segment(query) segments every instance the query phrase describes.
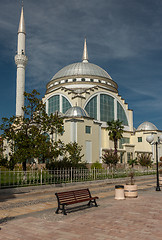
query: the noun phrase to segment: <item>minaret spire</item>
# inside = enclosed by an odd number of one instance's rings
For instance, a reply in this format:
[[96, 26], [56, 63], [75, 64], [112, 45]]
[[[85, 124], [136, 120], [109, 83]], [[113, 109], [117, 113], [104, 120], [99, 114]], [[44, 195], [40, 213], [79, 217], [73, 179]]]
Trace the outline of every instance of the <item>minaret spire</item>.
[[82, 62], [87, 63], [88, 61], [88, 53], [87, 48], [86, 39], [85, 37], [84, 44], [84, 48], [83, 53]]
[[16, 91], [16, 116], [24, 116], [24, 112], [22, 108], [24, 107], [24, 100], [25, 82], [25, 68], [28, 60], [25, 54], [25, 40], [26, 36], [25, 27], [24, 15], [23, 6], [22, 6], [21, 10], [20, 23], [19, 21], [18, 35], [17, 54], [15, 57], [15, 62], [17, 66], [17, 70]]
[[23, 7], [23, 3], [22, 1], [21, 15], [19, 24], [18, 33], [21, 33], [19, 32], [26, 34], [25, 30], [25, 26], [24, 15]]

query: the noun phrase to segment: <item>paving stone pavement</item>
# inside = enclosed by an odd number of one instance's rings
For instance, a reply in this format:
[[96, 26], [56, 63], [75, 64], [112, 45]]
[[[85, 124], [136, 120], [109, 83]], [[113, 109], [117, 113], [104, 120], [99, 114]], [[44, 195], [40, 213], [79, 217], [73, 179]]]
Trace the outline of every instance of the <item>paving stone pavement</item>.
[[0, 240], [10, 240], [8, 239], [17, 240], [41, 240], [39, 239], [52, 240], [103, 240], [162, 240], [162, 191], [157, 192], [153, 186], [148, 184], [150, 187], [141, 188], [138, 198], [122, 200], [115, 200], [114, 196], [111, 192], [107, 195], [102, 197], [97, 201], [99, 205], [98, 208], [94, 207], [88, 208], [82, 205], [77, 212], [76, 209], [69, 209], [68, 215], [64, 216], [63, 214], [55, 214], [55, 208], [47, 208], [42, 211], [31, 211], [30, 214], [21, 214], [15, 218], [11, 216], [5, 219], [7, 220], [0, 223]]

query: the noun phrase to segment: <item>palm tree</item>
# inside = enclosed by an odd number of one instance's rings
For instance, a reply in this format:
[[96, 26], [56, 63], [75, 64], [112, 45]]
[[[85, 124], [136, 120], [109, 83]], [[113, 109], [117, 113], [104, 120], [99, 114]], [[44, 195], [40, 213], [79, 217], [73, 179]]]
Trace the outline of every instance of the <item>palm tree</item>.
[[128, 164], [132, 167], [133, 170], [134, 165], [138, 165], [138, 161], [137, 158], [133, 159], [132, 158], [128, 160]]
[[110, 138], [110, 141], [111, 139], [114, 143], [114, 154], [118, 155], [117, 154], [117, 144], [118, 140], [122, 138], [123, 136], [122, 137], [124, 126], [122, 124], [122, 120], [121, 122], [118, 118], [118, 120], [114, 120], [110, 121], [107, 122], [108, 127], [106, 128], [109, 132], [108, 134]]

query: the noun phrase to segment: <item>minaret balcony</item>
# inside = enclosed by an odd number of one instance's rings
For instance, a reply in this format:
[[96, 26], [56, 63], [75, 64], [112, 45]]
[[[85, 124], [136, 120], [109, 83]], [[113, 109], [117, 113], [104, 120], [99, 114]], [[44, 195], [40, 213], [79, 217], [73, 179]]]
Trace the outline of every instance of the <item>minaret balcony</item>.
[[16, 65], [21, 65], [26, 66], [26, 65], [28, 61], [28, 59], [26, 55], [22, 54], [17, 54], [15, 57], [15, 61]]

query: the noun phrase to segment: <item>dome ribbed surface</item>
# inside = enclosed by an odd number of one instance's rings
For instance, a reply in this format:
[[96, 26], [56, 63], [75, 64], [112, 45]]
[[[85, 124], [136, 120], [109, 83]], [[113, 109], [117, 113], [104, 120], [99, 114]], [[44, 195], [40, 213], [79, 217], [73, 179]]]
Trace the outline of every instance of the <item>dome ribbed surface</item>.
[[103, 77], [110, 79], [112, 79], [108, 73], [105, 70], [98, 66], [94, 64], [88, 62], [86, 63], [82, 62], [78, 62], [78, 63], [71, 64], [63, 68], [55, 74], [52, 80], [64, 77], [78, 76], [81, 75], [89, 75]]
[[83, 109], [81, 107], [75, 106], [76, 107], [72, 107], [66, 111], [65, 116], [66, 117], [89, 117], [88, 113]]
[[150, 122], [146, 121], [147, 122], [144, 122], [138, 126], [137, 131], [140, 130], [158, 130], [156, 126]]

